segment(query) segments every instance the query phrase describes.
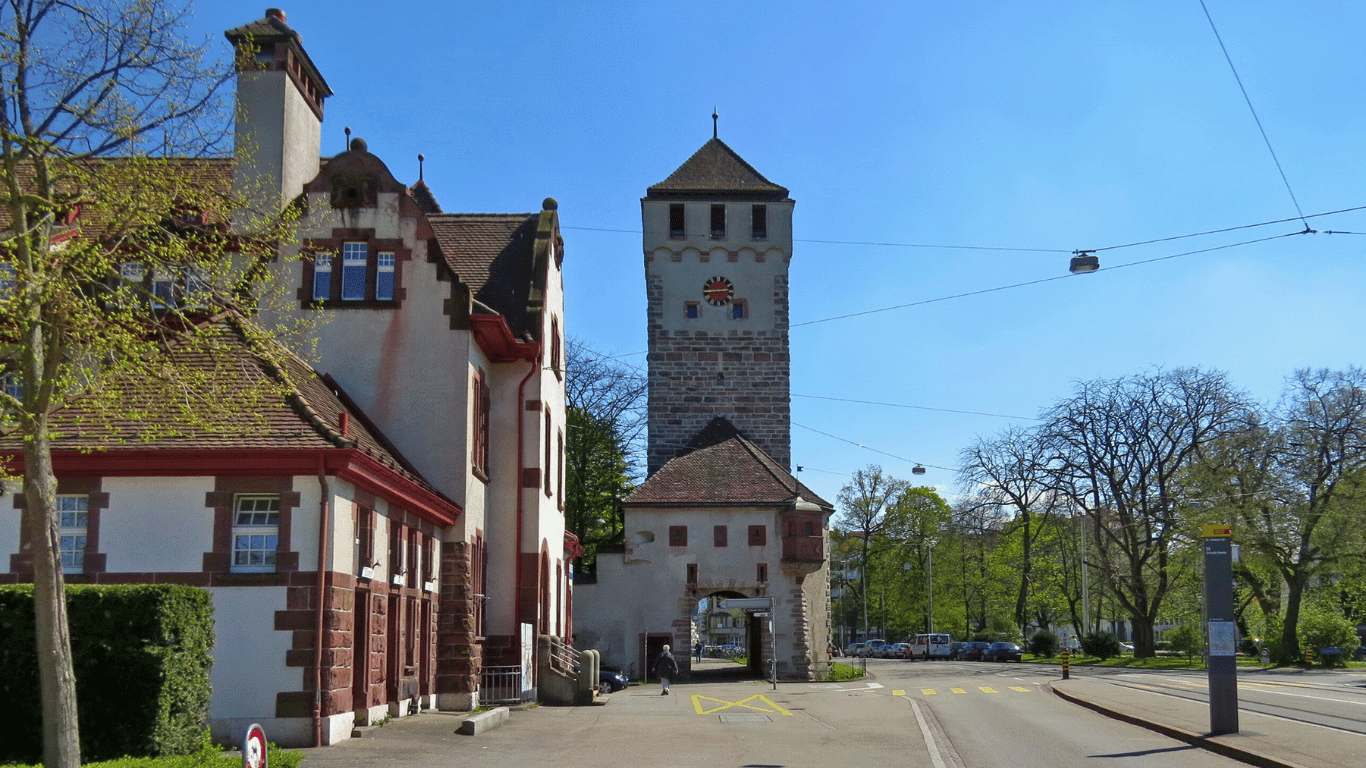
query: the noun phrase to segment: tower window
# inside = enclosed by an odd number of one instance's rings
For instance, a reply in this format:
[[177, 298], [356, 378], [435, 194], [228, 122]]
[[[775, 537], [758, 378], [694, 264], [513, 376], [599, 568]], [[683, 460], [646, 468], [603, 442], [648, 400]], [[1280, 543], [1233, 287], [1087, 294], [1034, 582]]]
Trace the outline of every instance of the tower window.
[[728, 527], [723, 525], [714, 526], [714, 547], [728, 547]]
[[731, 308], [731, 314], [733, 319], [740, 320], [746, 319], [748, 316], [747, 302], [741, 298], [733, 301]]
[[698, 302], [690, 301], [685, 303], [685, 318], [690, 319], [696, 319], [700, 317], [700, 306]]
[[689, 584], [696, 584], [698, 580], [698, 565], [694, 563], [687, 564], [686, 575], [686, 582]]
[[757, 240], [767, 240], [767, 216], [766, 205], [754, 205], [752, 208], [752, 239]]
[[756, 580], [761, 583], [766, 583], [768, 580], [767, 565], [762, 563], [756, 565], [757, 567]]
[[683, 204], [671, 204], [669, 207], [670, 225], [670, 237], [674, 239], [682, 239], [686, 237], [685, 217], [684, 213], [685, 209]]
[[715, 204], [711, 206], [711, 237], [716, 239], [724, 238], [726, 234], [726, 213], [724, 204]]

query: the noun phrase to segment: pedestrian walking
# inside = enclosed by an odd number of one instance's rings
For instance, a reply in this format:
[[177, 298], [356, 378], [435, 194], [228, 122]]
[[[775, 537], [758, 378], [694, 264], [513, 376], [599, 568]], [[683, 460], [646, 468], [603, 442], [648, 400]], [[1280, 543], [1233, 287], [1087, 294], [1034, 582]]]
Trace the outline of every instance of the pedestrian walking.
[[669, 645], [664, 645], [662, 651], [654, 663], [654, 672], [660, 678], [662, 687], [661, 695], [669, 695], [670, 679], [678, 673], [678, 665], [673, 656]]
[[694, 648], [694, 654], [696, 658], [697, 662], [701, 663], [702, 659], [703, 649], [704, 648], [703, 643], [699, 641], [696, 644]]

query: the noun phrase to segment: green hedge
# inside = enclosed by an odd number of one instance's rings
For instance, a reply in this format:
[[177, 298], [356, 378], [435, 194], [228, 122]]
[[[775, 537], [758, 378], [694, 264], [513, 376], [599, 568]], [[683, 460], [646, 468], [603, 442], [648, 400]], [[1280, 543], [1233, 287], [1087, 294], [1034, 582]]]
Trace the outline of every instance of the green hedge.
[[[207, 591], [178, 585], [134, 585], [130, 586], [67, 586], [67, 606], [71, 633], [83, 762], [130, 756], [188, 755], [196, 752], [208, 723], [211, 657], [214, 641], [212, 600]], [[0, 587], [0, 720], [12, 737], [0, 739], [0, 762], [34, 763], [41, 760], [41, 724], [32, 585]]]

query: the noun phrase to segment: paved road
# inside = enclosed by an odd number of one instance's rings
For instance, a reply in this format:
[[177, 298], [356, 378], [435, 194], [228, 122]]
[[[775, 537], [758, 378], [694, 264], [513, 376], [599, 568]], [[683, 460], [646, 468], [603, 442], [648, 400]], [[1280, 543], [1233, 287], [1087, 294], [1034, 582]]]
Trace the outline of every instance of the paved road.
[[[869, 663], [874, 679], [840, 684], [770, 684], [757, 681], [676, 683], [671, 696], [660, 696], [658, 686], [636, 686], [612, 695], [604, 706], [541, 708], [515, 713], [508, 724], [475, 737], [457, 736], [458, 715], [431, 713], [396, 720], [370, 738], [353, 740], [331, 748], [308, 750], [303, 768], [397, 768], [410, 765], [491, 768], [552, 764], [564, 768], [627, 764], [714, 768], [729, 766], [832, 766], [914, 765], [938, 768], [1072, 768], [1079, 766], [1214, 768], [1239, 763], [1150, 730], [1095, 713], [1056, 696], [1052, 688], [1117, 709], [1152, 700], [1148, 718], [1175, 717], [1197, 735], [1202, 729], [1200, 703], [1141, 691], [1095, 678], [1059, 682], [1056, 669], [1047, 666], [895, 662]], [[1358, 742], [1366, 750], [1366, 739], [1330, 745], [1321, 738], [1294, 738], [1264, 729], [1230, 741], [1249, 750], [1281, 751], [1280, 758], [1258, 763], [1265, 766], [1366, 765], [1366, 760], [1352, 762]], [[1322, 754], [1343, 756], [1336, 763], [1306, 758]]]

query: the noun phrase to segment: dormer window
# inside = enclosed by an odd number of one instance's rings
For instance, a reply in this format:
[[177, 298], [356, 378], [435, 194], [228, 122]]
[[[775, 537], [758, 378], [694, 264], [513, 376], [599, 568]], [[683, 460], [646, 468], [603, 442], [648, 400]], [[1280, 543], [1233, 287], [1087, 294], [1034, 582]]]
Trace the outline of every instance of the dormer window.
[[303, 307], [334, 309], [360, 307], [393, 307], [404, 299], [400, 263], [411, 258], [411, 251], [403, 247], [403, 240], [374, 238], [373, 229], [333, 229], [335, 239], [310, 238], [301, 243], [304, 250], [302, 283], [297, 296]]
[[343, 209], [376, 207], [379, 185], [379, 179], [372, 175], [338, 174], [332, 178], [333, 186], [331, 197], [331, 204], [333, 208]]

